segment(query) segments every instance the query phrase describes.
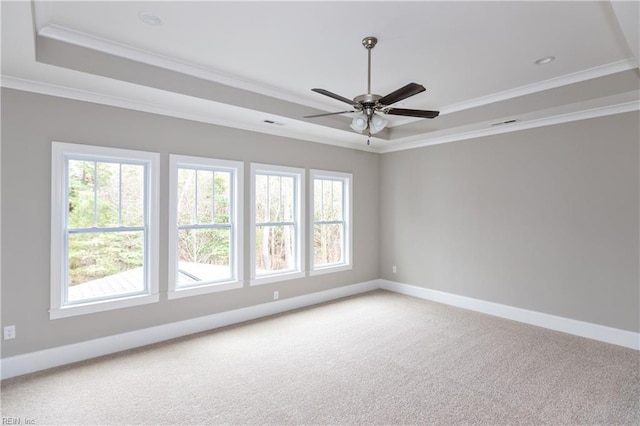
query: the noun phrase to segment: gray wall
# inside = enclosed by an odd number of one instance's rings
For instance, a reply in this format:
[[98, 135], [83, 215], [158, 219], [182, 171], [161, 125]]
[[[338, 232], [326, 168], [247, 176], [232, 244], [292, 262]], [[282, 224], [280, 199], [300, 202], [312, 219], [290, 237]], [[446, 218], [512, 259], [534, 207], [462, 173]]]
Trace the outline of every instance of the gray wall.
[[[633, 331], [640, 331], [639, 254], [639, 121], [637, 112], [388, 154], [375, 154], [249, 132], [139, 112], [3, 89], [1, 178], [2, 190], [2, 325], [16, 324], [18, 339], [2, 342], [2, 357], [6, 357], [267, 302], [276, 288], [284, 298], [381, 278]], [[50, 213], [50, 153], [52, 140], [154, 151], [162, 154], [161, 246], [166, 248], [168, 223], [168, 153], [244, 160], [247, 174], [249, 161], [350, 172], [354, 174], [354, 267], [351, 271], [168, 301], [163, 294], [160, 303], [49, 321]], [[161, 293], [167, 290], [167, 252], [161, 249]], [[248, 232], [244, 256], [248, 259]], [[398, 273], [391, 273], [391, 265], [397, 265]]]
[[[17, 325], [17, 338], [2, 343], [2, 357], [6, 357], [267, 302], [271, 300], [273, 290], [278, 289], [282, 299], [378, 278], [379, 194], [379, 155], [350, 149], [266, 135], [116, 108], [11, 90], [2, 89], [2, 214], [2, 325]], [[167, 300], [167, 249], [168, 217], [168, 153], [210, 157], [245, 161], [245, 179], [248, 183], [249, 162], [268, 163], [353, 173], [354, 197], [354, 268], [348, 271], [194, 297]], [[51, 141], [70, 142], [160, 152], [162, 165], [160, 210], [160, 281], [161, 301], [154, 304], [49, 321], [50, 289], [50, 203]], [[245, 232], [245, 259], [249, 258], [249, 233]], [[250, 196], [246, 190], [245, 206]], [[248, 264], [244, 276], [249, 277]]]
[[[639, 258], [639, 120], [637, 112], [629, 113], [383, 155], [381, 164], [381, 278], [631, 331], [640, 331]], [[397, 273], [392, 273], [392, 265], [397, 265]]]

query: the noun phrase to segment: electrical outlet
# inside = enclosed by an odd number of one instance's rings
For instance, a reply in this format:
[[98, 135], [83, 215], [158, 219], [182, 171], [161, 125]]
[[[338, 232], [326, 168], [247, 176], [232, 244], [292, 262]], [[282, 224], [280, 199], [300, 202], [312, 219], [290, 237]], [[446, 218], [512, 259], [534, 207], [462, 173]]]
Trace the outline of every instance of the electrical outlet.
[[273, 300], [278, 300], [279, 298], [279, 291], [274, 291], [273, 294]]
[[392, 273], [397, 273], [397, 268], [394, 264], [394, 266], [392, 266]]
[[10, 325], [12, 326], [8, 326], [4, 327], [4, 340], [14, 339], [16, 336], [16, 329], [15, 325]]

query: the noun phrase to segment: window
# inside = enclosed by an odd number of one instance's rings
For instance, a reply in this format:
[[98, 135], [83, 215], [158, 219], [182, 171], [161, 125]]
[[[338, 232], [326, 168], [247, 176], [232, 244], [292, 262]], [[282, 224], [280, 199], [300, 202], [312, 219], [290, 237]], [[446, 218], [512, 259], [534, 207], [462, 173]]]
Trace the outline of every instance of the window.
[[52, 319], [154, 302], [158, 302], [158, 180], [159, 154], [137, 151], [53, 142], [52, 148], [52, 193], [51, 308], [50, 315]]
[[311, 204], [313, 212], [310, 222], [313, 234], [313, 243], [310, 247], [311, 275], [342, 270], [351, 269], [352, 248], [351, 244], [352, 178], [351, 174], [315, 170], [311, 170]]
[[242, 237], [243, 163], [239, 162], [174, 155], [170, 155], [171, 201], [169, 247], [169, 298], [187, 296], [242, 287]]
[[303, 249], [304, 243], [304, 223], [301, 219], [302, 215], [301, 209], [304, 204], [304, 169], [258, 164], [251, 164], [251, 240], [252, 284], [264, 284], [289, 279], [305, 277]]

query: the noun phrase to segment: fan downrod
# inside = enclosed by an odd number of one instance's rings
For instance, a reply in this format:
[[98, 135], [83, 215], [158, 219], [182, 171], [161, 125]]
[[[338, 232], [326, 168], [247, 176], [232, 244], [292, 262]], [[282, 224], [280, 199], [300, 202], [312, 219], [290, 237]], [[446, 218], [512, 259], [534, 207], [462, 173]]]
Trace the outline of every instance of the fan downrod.
[[368, 36], [363, 39], [362, 42], [363, 45], [367, 51], [368, 61], [368, 68], [367, 77], [368, 81], [367, 88], [367, 94], [371, 94], [371, 51], [377, 43], [377, 38], [372, 36]]

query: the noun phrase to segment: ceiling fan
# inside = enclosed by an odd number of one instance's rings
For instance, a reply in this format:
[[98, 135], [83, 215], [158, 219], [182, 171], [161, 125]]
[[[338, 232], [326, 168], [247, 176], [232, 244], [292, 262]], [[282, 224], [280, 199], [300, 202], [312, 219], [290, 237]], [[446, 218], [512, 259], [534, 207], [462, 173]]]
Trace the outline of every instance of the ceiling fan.
[[315, 88], [312, 91], [346, 103], [352, 106], [352, 110], [303, 116], [306, 118], [311, 118], [357, 112], [361, 113], [352, 119], [351, 128], [361, 133], [367, 129], [368, 141], [369, 146], [371, 135], [380, 132], [387, 124], [387, 119], [376, 113], [383, 113], [389, 115], [405, 116], [431, 119], [439, 116], [439, 111], [396, 108], [392, 107], [393, 104], [422, 92], [426, 90], [424, 86], [416, 83], [411, 83], [385, 96], [371, 94], [371, 51], [377, 43], [377, 38], [370, 36], [363, 39], [362, 43], [368, 53], [368, 80], [367, 93], [357, 96], [352, 100], [323, 89]]

